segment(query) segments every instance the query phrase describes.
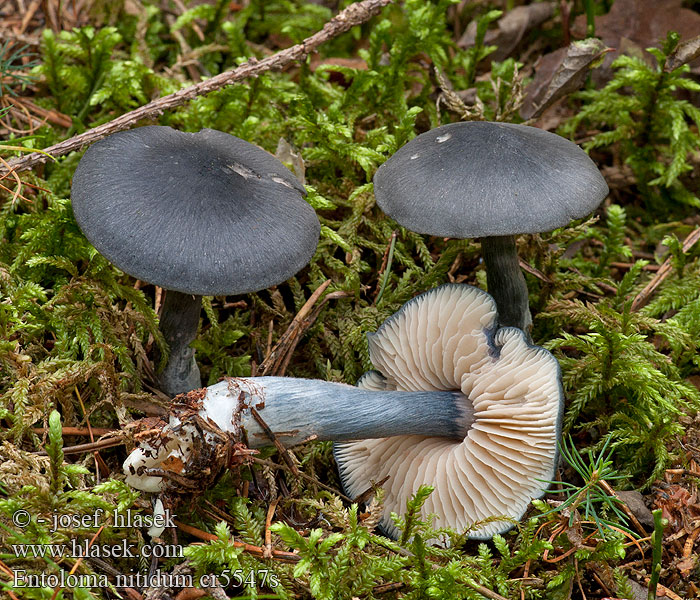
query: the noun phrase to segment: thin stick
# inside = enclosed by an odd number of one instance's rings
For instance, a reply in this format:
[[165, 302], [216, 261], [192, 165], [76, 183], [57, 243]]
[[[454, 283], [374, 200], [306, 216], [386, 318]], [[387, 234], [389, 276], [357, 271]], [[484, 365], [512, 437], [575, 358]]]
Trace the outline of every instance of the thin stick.
[[545, 283], [550, 284], [552, 283], [552, 280], [538, 269], [532, 266], [521, 258], [518, 258], [519, 266], [525, 271], [539, 279]]
[[[126, 444], [126, 440], [121, 438], [108, 438], [110, 439], [99, 440], [95, 442], [77, 445], [64, 448], [64, 454], [74, 454], [93, 451]], [[46, 451], [41, 451], [36, 454], [41, 456], [45, 456], [47, 455]]]
[[[352, 503], [356, 501], [346, 495], [330, 486], [329, 486], [310, 476], [303, 472], [299, 471], [298, 474], [301, 478], [306, 480], [320, 487], [337, 495], [347, 502]], [[263, 465], [271, 468], [278, 469], [284, 468], [280, 465], [268, 460], [258, 458], [253, 456], [249, 458], [253, 463]]]
[[38, 36], [22, 34], [14, 32], [10, 30], [4, 28], [0, 28], [0, 40], [10, 40], [15, 41], [32, 46], [38, 46], [41, 44], [41, 40]]
[[275, 498], [269, 505], [266, 517], [264, 538], [265, 544], [263, 551], [263, 558], [272, 558], [272, 552], [271, 529], [272, 520], [280, 498]]
[[[67, 427], [62, 427], [62, 436], [89, 436], [91, 432], [84, 428], [65, 426]], [[91, 430], [94, 435], [101, 436], [118, 431], [118, 429], [92, 427]], [[31, 431], [38, 434], [42, 434], [48, 432], [48, 428], [40, 427], [31, 428]]]
[[26, 31], [27, 27], [34, 16], [36, 12], [40, 6], [42, 0], [33, 0], [29, 7], [24, 15], [17, 34], [22, 35]]
[[621, 504], [622, 509], [629, 518], [639, 533], [645, 538], [648, 534], [647, 532], [634, 514], [624, 501], [618, 495], [609, 483], [601, 479], [600, 482], [601, 486], [607, 494], [617, 499]]
[[10, 95], [6, 96], [6, 100], [15, 106], [30, 110], [46, 120], [61, 127], [68, 128], [72, 125], [72, 119], [68, 116], [54, 110], [48, 110], [37, 105], [25, 98], [14, 98]]
[[[668, 276], [671, 272], [672, 268], [671, 258], [669, 257], [661, 266], [656, 274], [643, 290], [634, 298], [631, 307], [631, 311], [635, 311], [646, 305], [652, 295], [660, 285]], [[689, 234], [684, 240], [682, 248], [685, 253], [700, 239], [700, 227]]]
[[[16, 574], [11, 570], [0, 560], [0, 570], [7, 575], [13, 580]], [[11, 600], [20, 600], [11, 590], [6, 590]]]
[[286, 365], [285, 357], [290, 356], [297, 344], [302, 330], [302, 324], [311, 311], [313, 307], [332, 282], [330, 279], [322, 283], [313, 293], [299, 311], [277, 343], [272, 350], [268, 352], [266, 357], [259, 367], [258, 372], [262, 375], [283, 375]]
[[[204, 541], [219, 541], [218, 536], [203, 531], [189, 525], [187, 525], [177, 520], [174, 520], [175, 525], [181, 530]], [[272, 558], [285, 562], [297, 562], [302, 559], [294, 553], [272, 549]], [[245, 543], [232, 540], [231, 544], [235, 547], [241, 548], [246, 552], [259, 557], [263, 557], [263, 548]]]
[[396, 582], [392, 583], [389, 583], [378, 585], [373, 588], [373, 594], [380, 594], [403, 589], [406, 585], [402, 582]]
[[[102, 139], [113, 133], [130, 128], [143, 119], [156, 117], [166, 111], [180, 106], [197, 97], [248, 78], [257, 76], [269, 70], [281, 70], [296, 60], [303, 60], [324, 43], [350, 30], [353, 26], [365, 23], [393, 0], [364, 0], [349, 6], [325, 24], [324, 28], [298, 44], [258, 61], [255, 57], [235, 68], [153, 101], [120, 116], [111, 121], [49, 147], [44, 151], [54, 157], [62, 156]], [[47, 156], [37, 153], [31, 153], [26, 156], [10, 161], [9, 168], [17, 172], [27, 170], [47, 161]], [[1, 175], [8, 167], [0, 167]]]
[[579, 589], [583, 600], [587, 600], [587, 598], [583, 589], [580, 576], [578, 565], [578, 561], [574, 556], [574, 565], [576, 578]]
[[288, 451], [279, 441], [272, 430], [268, 426], [255, 408], [251, 406], [250, 409], [252, 415], [256, 421], [265, 432], [280, 453], [285, 462], [295, 476], [299, 476], [299, 471], [289, 455]]
[[376, 493], [377, 489], [381, 487], [389, 480], [390, 476], [388, 475], [384, 477], [384, 478], [377, 482], [370, 480], [370, 487], [353, 498], [351, 502], [353, 503], [360, 504], [365, 503], [370, 497]]
[[390, 237], [390, 241], [385, 251], [380, 269], [377, 275], [378, 281], [375, 296], [373, 301], [373, 305], [376, 305], [382, 297], [391, 269], [391, 265], [393, 258], [398, 231], [394, 230]]
[[[93, 546], [94, 543], [100, 534], [103, 530], [105, 526], [103, 524], [98, 530], [92, 537], [89, 542], [87, 548], [88, 549]], [[83, 561], [84, 557], [80, 556], [73, 566], [68, 575], [73, 575]], [[54, 589], [53, 594], [50, 600], [55, 600], [60, 590], [62, 589], [60, 585], [57, 585]]]

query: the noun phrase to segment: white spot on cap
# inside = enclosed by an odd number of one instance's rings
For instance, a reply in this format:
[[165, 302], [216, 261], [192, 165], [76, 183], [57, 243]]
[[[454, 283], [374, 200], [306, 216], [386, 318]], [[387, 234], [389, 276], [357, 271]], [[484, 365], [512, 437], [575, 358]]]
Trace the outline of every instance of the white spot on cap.
[[452, 137], [450, 133], [444, 133], [446, 134], [437, 137], [436, 139], [437, 143], [441, 144], [447, 141]]
[[227, 166], [227, 168], [244, 178], [244, 179], [257, 178], [259, 179], [259, 177], [254, 171], [243, 165], [234, 161], [233, 163]]
[[410, 160], [414, 160], [418, 158], [419, 158], [420, 155], [419, 154], [415, 154], [410, 157]]
[[280, 184], [286, 187], [294, 189], [293, 188], [293, 187], [290, 183], [279, 177], [272, 175], [271, 176], [271, 180], [276, 183]]

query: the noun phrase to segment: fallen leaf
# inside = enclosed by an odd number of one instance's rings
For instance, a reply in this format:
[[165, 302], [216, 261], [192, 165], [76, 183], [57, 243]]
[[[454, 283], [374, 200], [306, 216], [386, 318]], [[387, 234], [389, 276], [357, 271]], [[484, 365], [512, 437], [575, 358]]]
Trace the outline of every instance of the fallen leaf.
[[[621, 40], [625, 38], [641, 48], [659, 47], [669, 31], [676, 31], [682, 40], [690, 40], [700, 33], [700, 15], [696, 11], [682, 7], [682, 0], [615, 0], [609, 12], [595, 17], [595, 34], [608, 46], [618, 50], [607, 56], [601, 68], [596, 71], [594, 78], [598, 83], [609, 80], [613, 75], [609, 65], [622, 53]], [[582, 15], [575, 20], [572, 32], [576, 37], [584, 37], [586, 33], [586, 17]], [[696, 57], [694, 62], [697, 67], [700, 62]]]
[[[497, 21], [498, 29], [490, 30], [485, 34], [484, 44], [498, 47], [489, 57], [490, 60], [501, 61], [508, 57], [516, 48], [527, 32], [539, 26], [553, 16], [555, 6], [553, 2], [545, 2], [523, 6], [518, 6], [509, 11]], [[458, 46], [464, 49], [473, 46], [475, 42], [477, 23], [472, 20], [458, 42]]]
[[537, 118], [543, 111], [561, 97], [579, 89], [584, 83], [589, 70], [597, 65], [602, 57], [611, 50], [596, 38], [589, 38], [584, 40], [571, 43], [567, 48], [563, 48], [544, 56], [536, 66], [536, 77], [526, 90], [526, 97], [520, 112], [524, 119]]
[[676, 567], [680, 572], [683, 577], [688, 577], [695, 566], [696, 561], [695, 557], [691, 556], [682, 559], [676, 563]]
[[667, 59], [664, 70], [667, 72], [673, 71], [683, 65], [691, 62], [700, 56], [700, 35], [687, 41], [679, 43], [677, 47]]
[[643, 495], [637, 491], [618, 491], [617, 494], [620, 499], [624, 502], [640, 523], [652, 529], [654, 525], [653, 515], [645, 504]]

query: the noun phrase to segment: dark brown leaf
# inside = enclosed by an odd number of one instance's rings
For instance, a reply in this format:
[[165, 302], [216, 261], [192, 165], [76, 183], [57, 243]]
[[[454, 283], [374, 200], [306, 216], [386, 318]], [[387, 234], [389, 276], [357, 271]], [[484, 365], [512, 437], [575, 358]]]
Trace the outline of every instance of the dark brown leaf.
[[679, 43], [679, 44], [670, 56], [668, 56], [665, 67], [665, 71], [669, 72], [674, 70], [685, 64], [689, 63], [699, 57], [700, 57], [700, 35], [687, 41]]
[[[487, 45], [494, 45], [498, 48], [488, 58], [492, 60], [501, 61], [508, 57], [516, 48], [526, 33], [542, 24], [554, 14], [554, 2], [546, 2], [522, 6], [518, 6], [509, 11], [497, 21], [498, 29], [488, 31], [483, 42]], [[460, 48], [468, 48], [474, 45], [476, 33], [476, 21], [472, 21], [458, 42]]]
[[544, 56], [538, 64], [536, 77], [527, 89], [526, 98], [520, 112], [524, 119], [537, 118], [550, 105], [563, 96], [579, 89], [583, 84], [589, 69], [593, 68], [606, 53], [612, 51], [596, 38], [589, 39], [571, 43], [568, 48], [563, 48]]
[[[607, 57], [601, 69], [596, 70], [594, 78], [603, 81], [610, 79], [613, 73], [609, 67], [613, 60], [622, 53], [621, 45], [623, 37], [642, 49], [650, 47], [659, 47], [669, 31], [676, 31], [683, 40], [690, 40], [700, 34], [700, 14], [693, 10], [684, 8], [682, 0], [615, 0], [609, 12], [604, 15], [597, 16], [595, 20], [596, 34], [607, 46], [617, 49]], [[572, 31], [575, 36], [582, 37], [586, 35], [586, 16], [578, 16]]]

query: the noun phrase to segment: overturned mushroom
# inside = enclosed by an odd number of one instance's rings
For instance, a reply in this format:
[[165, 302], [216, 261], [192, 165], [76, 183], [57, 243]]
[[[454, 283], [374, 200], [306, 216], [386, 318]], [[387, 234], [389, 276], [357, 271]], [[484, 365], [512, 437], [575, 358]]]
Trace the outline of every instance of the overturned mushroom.
[[290, 171], [273, 156], [250, 143], [220, 131], [205, 129], [197, 133], [180, 132], [165, 126], [147, 126], [114, 134], [90, 147], [78, 165], [72, 183], [72, 204], [75, 218], [84, 234], [100, 253], [126, 273], [166, 289], [159, 325], [172, 352], [159, 380], [162, 390], [173, 396], [202, 386], [191, 344], [197, 333], [202, 296], [241, 294], [261, 290], [289, 279], [309, 262], [319, 241], [320, 225], [313, 209], [304, 201], [305, 190]]
[[[270, 444], [268, 435], [255, 418], [254, 407], [280, 443], [288, 447], [308, 439], [331, 439], [337, 442], [335, 452], [343, 484], [348, 494], [354, 497], [371, 487], [372, 482], [386, 478], [385, 514], [404, 511], [406, 501], [424, 482], [437, 487], [423, 509], [440, 515], [439, 525], [464, 529], [483, 519], [501, 515], [519, 520], [531, 499], [545, 493], [543, 481], [553, 477], [563, 400], [558, 364], [548, 351], [527, 344], [521, 331], [512, 327], [497, 330], [495, 302], [487, 293], [467, 285], [447, 284], [412, 299], [369, 337], [371, 360], [378, 370], [367, 372], [356, 387], [328, 382], [269, 377], [228, 380], [202, 390], [200, 403], [196, 399], [139, 445], [123, 465], [129, 484], [145, 491], [166, 491], [202, 475], [202, 448], [209, 455], [225, 456], [225, 448], [242, 441], [244, 429], [250, 447]], [[471, 531], [471, 537], [483, 539], [510, 528], [510, 522], [495, 521]], [[381, 523], [389, 535], [397, 532], [387, 515]]]
[[[448, 284], [417, 297], [386, 321], [375, 335], [369, 335], [370, 357], [379, 372], [371, 372], [360, 380], [359, 386], [374, 390], [460, 389], [473, 405], [472, 423], [465, 436], [459, 440], [420, 435], [409, 435], [336, 444], [335, 455], [344, 488], [348, 495], [355, 496], [370, 488], [372, 483], [388, 477], [385, 487], [385, 512], [381, 524], [390, 535], [398, 534], [388, 514], [404, 512], [407, 500], [423, 484], [433, 485], [435, 490], [422, 508], [423, 517], [433, 512], [441, 518], [437, 525], [463, 530], [482, 520], [501, 515], [517, 520], [522, 517], [531, 499], [541, 497], [554, 474], [563, 400], [558, 362], [547, 350], [527, 344], [522, 330], [511, 327], [496, 329], [497, 317], [493, 299], [484, 292], [468, 286]], [[470, 531], [469, 538], [486, 539], [511, 528], [510, 521], [493, 521]], [[488, 307], [476, 327], [469, 315], [476, 306]]]

